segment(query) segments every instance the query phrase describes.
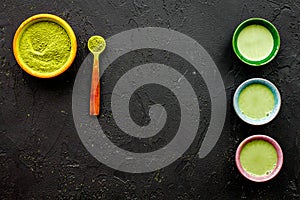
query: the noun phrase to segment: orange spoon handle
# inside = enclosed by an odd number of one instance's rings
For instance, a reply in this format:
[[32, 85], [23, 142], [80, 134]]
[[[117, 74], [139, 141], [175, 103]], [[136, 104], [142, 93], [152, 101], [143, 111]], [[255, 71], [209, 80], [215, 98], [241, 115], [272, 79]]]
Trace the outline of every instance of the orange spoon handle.
[[94, 55], [94, 62], [93, 66], [91, 83], [90, 100], [90, 115], [99, 115], [100, 105], [100, 88], [99, 65], [99, 61], [98, 56], [100, 55]]

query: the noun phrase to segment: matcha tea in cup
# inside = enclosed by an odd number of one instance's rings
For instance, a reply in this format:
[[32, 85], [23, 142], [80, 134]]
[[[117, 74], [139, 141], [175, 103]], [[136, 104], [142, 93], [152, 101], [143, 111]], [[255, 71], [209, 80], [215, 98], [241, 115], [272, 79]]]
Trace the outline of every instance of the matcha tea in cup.
[[259, 78], [254, 78], [246, 81], [239, 86], [234, 95], [233, 104], [235, 111], [240, 118], [244, 121], [250, 124], [255, 125], [262, 125], [267, 123], [274, 119], [278, 113], [281, 105], [281, 99], [280, 94], [277, 88], [269, 81], [265, 79]]
[[255, 135], [247, 138], [240, 144], [236, 152], [236, 156], [235, 158], [237, 167], [241, 174], [248, 179], [252, 181], [258, 182], [262, 182], [267, 181], [275, 177], [279, 172], [282, 166], [283, 162], [283, 154], [281, 149], [278, 143], [273, 139], [267, 136], [263, 135]]
[[241, 23], [236, 29], [234, 33], [232, 41], [233, 49], [238, 58], [245, 63], [254, 66], [258, 66], [263, 65], [271, 61], [275, 57], [278, 52], [280, 45], [280, 37], [278, 32], [274, 25], [268, 21], [264, 19], [260, 18], [251, 18]]

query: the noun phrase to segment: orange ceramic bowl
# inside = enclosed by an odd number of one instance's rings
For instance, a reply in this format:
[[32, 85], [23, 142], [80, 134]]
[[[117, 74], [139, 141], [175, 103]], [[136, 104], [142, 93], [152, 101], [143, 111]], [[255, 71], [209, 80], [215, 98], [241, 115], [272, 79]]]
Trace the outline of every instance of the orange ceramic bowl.
[[[73, 30], [72, 29], [68, 23], [59, 17], [51, 14], [39, 14], [31, 17], [24, 21], [19, 27], [16, 32], [14, 36], [13, 43], [13, 52], [17, 62], [24, 71], [33, 76], [40, 78], [51, 78], [59, 75], [68, 69], [73, 62], [75, 58], [77, 49], [77, 44], [76, 37]], [[32, 25], [41, 22], [46, 22], [53, 22], [55, 23], [64, 29], [68, 36], [70, 41], [70, 51], [68, 51], [68, 55], [64, 55], [67, 57], [66, 62], [62, 63], [60, 67], [59, 68], [49, 72], [45, 71], [41, 72], [42, 71], [34, 70], [39, 68], [39, 66], [34, 66], [34, 68], [33, 68], [28, 65], [28, 60], [26, 63], [23, 59], [20, 52], [20, 42], [26, 29]], [[54, 50], [52, 49], [52, 51], [56, 51]]]

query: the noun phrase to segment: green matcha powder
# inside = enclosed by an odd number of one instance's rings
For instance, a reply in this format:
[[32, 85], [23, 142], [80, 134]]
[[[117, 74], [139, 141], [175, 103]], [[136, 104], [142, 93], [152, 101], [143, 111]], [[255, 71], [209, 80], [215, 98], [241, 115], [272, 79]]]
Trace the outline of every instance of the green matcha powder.
[[70, 55], [71, 49], [71, 42], [69, 37], [67, 33], [61, 26], [56, 23], [48, 21], [42, 21], [33, 24], [26, 29], [23, 33], [20, 39], [19, 44], [19, 51], [21, 59], [24, 63], [33, 70], [42, 73], [50, 73], [55, 71], [64, 66], [68, 59]]

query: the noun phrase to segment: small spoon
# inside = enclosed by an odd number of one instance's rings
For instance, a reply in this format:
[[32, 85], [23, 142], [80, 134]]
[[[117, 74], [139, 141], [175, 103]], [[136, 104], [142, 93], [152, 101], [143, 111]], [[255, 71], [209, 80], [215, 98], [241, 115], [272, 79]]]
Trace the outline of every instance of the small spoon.
[[92, 36], [88, 41], [88, 48], [90, 51], [94, 56], [93, 68], [92, 75], [91, 83], [90, 100], [90, 115], [99, 115], [100, 105], [100, 89], [99, 62], [99, 56], [104, 50], [106, 46], [106, 43], [103, 37], [99, 36]]

